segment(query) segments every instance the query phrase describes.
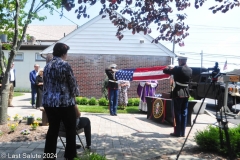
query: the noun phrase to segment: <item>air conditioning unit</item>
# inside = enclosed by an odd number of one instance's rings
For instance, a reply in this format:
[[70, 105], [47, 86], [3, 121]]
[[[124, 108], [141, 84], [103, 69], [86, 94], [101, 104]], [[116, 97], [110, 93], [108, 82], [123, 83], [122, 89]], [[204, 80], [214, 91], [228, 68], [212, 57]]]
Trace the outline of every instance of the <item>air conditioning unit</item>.
[[3, 43], [7, 43], [7, 35], [5, 34], [1, 34], [3, 35], [0, 35], [1, 42]]

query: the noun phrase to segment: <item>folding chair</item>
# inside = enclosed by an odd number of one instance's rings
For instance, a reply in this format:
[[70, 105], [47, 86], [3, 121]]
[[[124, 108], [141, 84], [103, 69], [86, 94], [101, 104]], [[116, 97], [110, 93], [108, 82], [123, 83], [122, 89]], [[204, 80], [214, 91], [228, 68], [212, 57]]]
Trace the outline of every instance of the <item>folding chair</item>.
[[[66, 134], [65, 129], [63, 122], [60, 123], [60, 127], [59, 131], [58, 136], [60, 139], [64, 147], [65, 150], [66, 146], [63, 140], [62, 141], [62, 137], [66, 138]], [[76, 130], [76, 134], [81, 144], [81, 145], [85, 151], [85, 148], [79, 135], [80, 133], [84, 132], [84, 131], [83, 127], [82, 129]]]

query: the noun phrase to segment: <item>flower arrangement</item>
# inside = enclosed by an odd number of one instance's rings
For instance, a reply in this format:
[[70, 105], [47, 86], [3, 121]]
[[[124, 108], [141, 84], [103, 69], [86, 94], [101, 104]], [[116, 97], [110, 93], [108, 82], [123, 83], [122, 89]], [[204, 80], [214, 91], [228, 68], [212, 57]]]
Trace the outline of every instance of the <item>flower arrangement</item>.
[[13, 117], [14, 121], [16, 121], [20, 120], [21, 117], [17, 114]]
[[10, 131], [10, 132], [14, 132], [18, 125], [18, 123], [14, 123], [12, 124], [8, 124]]
[[31, 125], [31, 128], [34, 130], [36, 130], [39, 125], [38, 121], [34, 121]]
[[30, 131], [27, 129], [25, 129], [21, 131], [22, 136], [23, 135], [27, 135], [30, 134]]

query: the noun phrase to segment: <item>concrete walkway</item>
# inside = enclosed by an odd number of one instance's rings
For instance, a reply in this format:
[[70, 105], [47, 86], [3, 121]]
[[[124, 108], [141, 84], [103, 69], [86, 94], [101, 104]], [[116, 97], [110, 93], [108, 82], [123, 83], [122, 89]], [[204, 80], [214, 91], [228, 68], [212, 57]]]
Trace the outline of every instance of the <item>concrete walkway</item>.
[[[107, 114], [102, 114], [82, 113], [82, 116], [90, 118], [92, 130], [92, 149], [99, 154], [106, 155], [107, 159], [126, 160], [149, 160], [152, 158], [165, 154], [171, 155], [168, 159], [176, 159], [176, 156], [180, 149], [185, 139], [186, 138], [176, 138], [169, 136], [169, 133], [173, 132], [173, 128], [168, 125], [159, 124], [147, 119], [145, 114], [118, 114], [118, 116], [111, 116]], [[35, 142], [17, 142], [0, 143], [0, 159], [6, 159], [10, 158], [19, 159], [42, 159], [42, 157], [45, 141], [37, 141]], [[23, 96], [15, 97], [13, 102], [14, 108], [8, 108], [8, 115], [13, 116], [18, 113], [21, 116], [25, 116], [33, 114], [37, 117], [41, 117], [41, 111], [31, 108], [30, 99], [30, 94], [27, 93]], [[198, 130], [202, 130], [210, 123], [214, 123], [216, 122], [215, 118], [204, 114], [198, 115], [197, 121], [192, 130], [189, 139], [185, 145], [190, 147], [197, 144], [193, 140], [194, 133]], [[64, 151], [62, 144], [59, 139], [57, 153], [57, 159], [63, 159]], [[198, 159], [190, 155], [185, 156], [180, 155], [180, 159]], [[85, 137], [81, 133], [81, 138], [85, 144]], [[78, 149], [79, 154], [84, 150]], [[191, 127], [187, 127], [187, 134], [190, 128]], [[193, 114], [193, 119], [196, 117]]]

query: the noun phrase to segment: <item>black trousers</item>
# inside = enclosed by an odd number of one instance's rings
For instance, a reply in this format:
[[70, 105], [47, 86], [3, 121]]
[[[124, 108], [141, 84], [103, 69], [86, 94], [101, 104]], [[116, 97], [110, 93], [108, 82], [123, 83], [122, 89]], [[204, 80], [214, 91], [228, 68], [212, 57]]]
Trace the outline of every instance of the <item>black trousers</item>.
[[[67, 107], [57, 107], [59, 108], [53, 107], [44, 107], [44, 108], [46, 112], [49, 123], [49, 127], [46, 138], [45, 145], [44, 153], [47, 154], [52, 155], [56, 155], [56, 151], [57, 141], [60, 123], [62, 121], [64, 124], [66, 131], [66, 148], [65, 152], [64, 157], [70, 159], [68, 160], [72, 160], [75, 156], [76, 158], [76, 117], [75, 108], [74, 106], [71, 106]], [[55, 159], [58, 157], [54, 156], [56, 157], [49, 157], [45, 159]]]
[[89, 119], [90, 118], [84, 117], [79, 117], [79, 123], [77, 125], [77, 129], [81, 129], [84, 128], [85, 138], [86, 136], [86, 142], [87, 146], [91, 146], [91, 123]]
[[36, 108], [38, 108], [42, 106], [42, 89], [38, 88], [37, 89], [37, 97], [36, 104]]

